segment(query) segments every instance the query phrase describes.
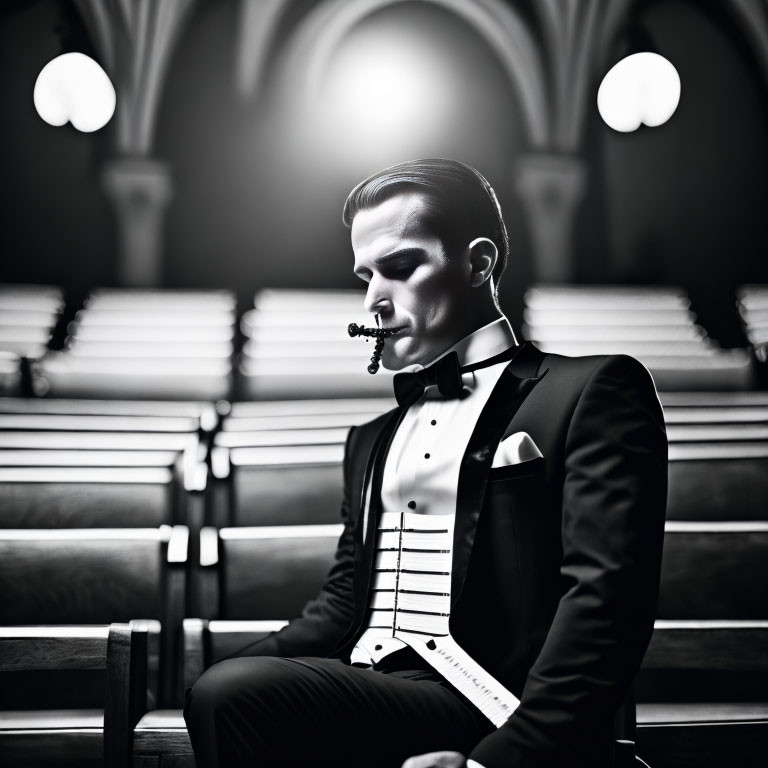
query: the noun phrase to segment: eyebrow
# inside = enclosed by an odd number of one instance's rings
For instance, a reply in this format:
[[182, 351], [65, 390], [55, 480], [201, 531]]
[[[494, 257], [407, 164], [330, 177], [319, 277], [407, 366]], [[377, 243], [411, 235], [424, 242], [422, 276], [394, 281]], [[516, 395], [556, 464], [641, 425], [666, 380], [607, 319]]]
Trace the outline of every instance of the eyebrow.
[[[377, 257], [373, 261], [375, 265], [380, 267], [385, 265], [400, 258], [411, 256], [422, 256], [424, 252], [423, 248], [413, 247], [405, 248]], [[355, 275], [361, 272], [371, 272], [367, 267], [361, 267], [354, 270]]]

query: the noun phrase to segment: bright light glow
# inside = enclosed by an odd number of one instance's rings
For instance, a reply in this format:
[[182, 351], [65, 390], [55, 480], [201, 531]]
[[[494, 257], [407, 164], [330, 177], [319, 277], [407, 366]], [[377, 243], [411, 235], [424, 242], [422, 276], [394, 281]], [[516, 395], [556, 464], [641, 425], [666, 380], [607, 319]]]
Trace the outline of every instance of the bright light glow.
[[681, 88], [679, 76], [674, 66], [666, 59], [655, 53], [644, 52], [631, 55], [616, 64], [605, 76], [598, 91], [597, 104], [601, 116], [608, 126], [619, 132], [629, 132], [637, 130], [642, 124], [651, 127], [662, 125], [673, 115], [679, 103]]
[[37, 112], [44, 121], [53, 126], [60, 126], [70, 122], [80, 132], [93, 132], [103, 127], [111, 118], [115, 111], [116, 99], [115, 90], [108, 76], [97, 62], [84, 54], [72, 52], [61, 55], [52, 60], [41, 70], [35, 85], [33, 98]]
[[452, 74], [445, 63], [445, 53], [416, 35], [414, 31], [394, 34], [387, 29], [358, 30], [339, 47], [326, 73], [320, 97], [325, 118], [325, 129], [336, 144], [344, 147], [344, 154], [359, 153], [360, 157], [369, 158], [372, 148], [383, 154], [402, 147], [404, 135], [412, 145], [425, 140], [454, 113]]

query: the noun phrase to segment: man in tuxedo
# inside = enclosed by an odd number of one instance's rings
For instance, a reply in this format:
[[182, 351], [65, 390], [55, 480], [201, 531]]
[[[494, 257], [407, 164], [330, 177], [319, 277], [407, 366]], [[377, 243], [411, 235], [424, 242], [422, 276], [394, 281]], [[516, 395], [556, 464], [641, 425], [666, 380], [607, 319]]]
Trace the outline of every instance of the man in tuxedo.
[[[662, 413], [651, 377], [642, 365], [628, 356], [566, 357], [543, 353], [528, 342], [519, 346], [495, 293], [508, 256], [508, 239], [494, 191], [478, 171], [457, 161], [433, 159], [395, 165], [361, 182], [345, 202], [344, 221], [351, 229], [355, 273], [368, 284], [365, 307], [391, 335], [384, 343], [382, 364], [396, 374], [397, 408], [349, 432], [344, 456], [343, 530], [332, 569], [319, 595], [287, 627], [205, 673], [188, 696], [185, 714], [199, 767], [243, 765], [534, 768], [612, 766], [613, 718], [640, 664], [651, 635], [657, 600], [666, 498], [667, 446]], [[492, 723], [471, 696], [462, 694], [439, 672], [416, 634], [393, 634], [401, 620], [420, 622], [431, 610], [418, 610], [420, 600], [444, 599], [440, 614], [460, 651], [521, 703], [503, 723]], [[440, 589], [401, 589], [426, 574], [388, 557], [384, 536], [400, 535], [400, 555], [407, 526], [426, 518], [445, 524], [449, 556]], [[389, 529], [391, 520], [412, 521]]]

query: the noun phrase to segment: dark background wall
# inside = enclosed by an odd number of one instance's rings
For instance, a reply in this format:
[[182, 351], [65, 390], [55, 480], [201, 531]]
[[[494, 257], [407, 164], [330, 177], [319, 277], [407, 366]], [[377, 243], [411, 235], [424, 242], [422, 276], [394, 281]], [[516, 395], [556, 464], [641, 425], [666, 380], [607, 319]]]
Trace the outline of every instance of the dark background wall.
[[70, 124], [56, 129], [43, 122], [35, 111], [32, 96], [35, 82], [41, 69], [49, 60], [75, 46], [79, 51], [88, 45], [78, 18], [70, 4], [51, 1], [42, 2], [11, 2], [3, 4], [0, 28], [0, 97], [2, 105], [0, 124], [0, 166], [3, 178], [3, 203], [0, 207], [0, 278], [7, 281], [49, 283], [78, 288], [111, 280], [113, 265], [113, 238], [111, 212], [99, 182], [99, 166], [109, 147], [109, 131], [105, 129], [93, 134], [78, 133]]
[[[519, 320], [519, 298], [532, 276], [529, 236], [512, 182], [515, 159], [526, 150], [519, 110], [503, 70], [483, 42], [452, 16], [429, 4], [401, 3], [366, 20], [350, 35], [349, 46], [364, 45], [372, 28], [425, 49], [449, 82], [449, 96], [415, 111], [391, 130], [391, 142], [339, 115], [301, 113], [273, 86], [245, 104], [235, 93], [235, 53], [239, 15], [235, 0], [199, 1], [184, 31], [169, 70], [158, 118], [154, 155], [170, 164], [176, 190], [165, 219], [166, 286], [233, 288], [246, 298], [259, 286], [354, 286], [348, 234], [339, 221], [342, 201], [353, 183], [382, 165], [418, 155], [454, 155], [478, 166], [494, 183], [510, 227], [513, 257], [502, 288], [503, 303], [513, 320]], [[679, 110], [667, 125], [622, 136], [605, 127], [591, 103], [584, 154], [590, 168], [587, 193], [579, 209], [575, 242], [578, 280], [586, 282], [650, 282], [682, 285], [691, 292], [703, 317], [726, 344], [737, 337], [730, 308], [734, 287], [746, 282], [768, 282], [768, 226], [764, 212], [768, 198], [768, 120], [766, 85], [739, 34], [717, 10], [717, 4], [668, 1], [641, 4], [637, 17], [662, 53], [676, 65], [683, 84]], [[111, 126], [91, 135], [45, 125], [34, 112], [32, 92], [37, 75], [46, 61], [67, 50], [89, 50], [89, 41], [71, 3], [60, 0], [4, 3], [0, 25], [0, 92], [3, 108], [0, 156], [5, 192], [0, 217], [3, 280], [61, 284], [74, 290], [114, 282], [114, 236], [111, 212], [100, 185], [99, 167], [109, 154]]]
[[724, 316], [737, 286], [749, 282], [768, 282], [768, 219], [765, 215], [768, 191], [768, 93], [745, 44], [717, 4], [668, 1], [649, 4], [639, 16], [659, 50], [674, 63], [681, 77], [682, 93], [678, 111], [664, 127], [620, 135], [596, 121], [600, 134], [599, 147], [608, 238], [603, 267], [619, 281], [659, 282], [686, 286], [703, 320], [716, 329], [726, 342], [734, 338], [735, 311]]

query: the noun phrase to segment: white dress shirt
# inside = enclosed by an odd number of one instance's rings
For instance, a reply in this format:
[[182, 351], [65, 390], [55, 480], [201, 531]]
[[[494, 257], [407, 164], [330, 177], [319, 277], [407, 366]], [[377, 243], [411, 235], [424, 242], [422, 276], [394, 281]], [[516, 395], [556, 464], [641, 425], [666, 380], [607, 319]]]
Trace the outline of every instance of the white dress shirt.
[[[472, 393], [463, 399], [444, 399], [435, 385], [427, 387], [423, 396], [409, 408], [397, 430], [387, 456], [382, 483], [382, 509], [386, 512], [413, 511], [424, 514], [455, 514], [459, 470], [462, 458], [479, 416], [508, 361], [503, 362], [462, 375], [463, 386]], [[464, 338], [432, 362], [455, 350], [461, 367], [488, 359], [517, 344], [507, 317], [501, 317]], [[428, 366], [417, 364], [402, 369], [414, 373]]]
[[[458, 478], [461, 461], [478, 418], [509, 360], [462, 375], [463, 386], [471, 393], [462, 399], [444, 399], [435, 385], [427, 387], [421, 398], [408, 409], [392, 441], [385, 463], [381, 492], [382, 512], [386, 514], [414, 513], [428, 515], [451, 515], [450, 526], [452, 530], [456, 510]], [[461, 367], [486, 360], [517, 344], [508, 319], [503, 316], [467, 336], [427, 365], [455, 350]], [[403, 642], [391, 636], [391, 631], [369, 627], [360, 639], [352, 654], [353, 663], [376, 663], [391, 653], [404, 647]], [[372, 588], [379, 589], [384, 576], [375, 573]], [[417, 364], [402, 369], [407, 372], [415, 372], [428, 366]]]

